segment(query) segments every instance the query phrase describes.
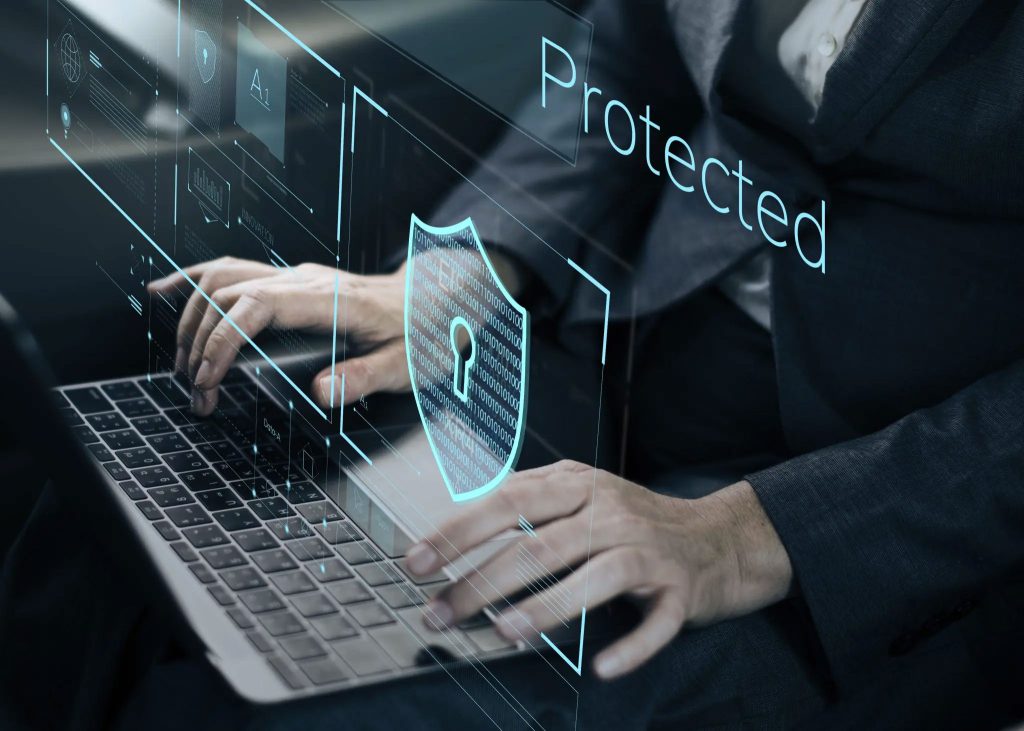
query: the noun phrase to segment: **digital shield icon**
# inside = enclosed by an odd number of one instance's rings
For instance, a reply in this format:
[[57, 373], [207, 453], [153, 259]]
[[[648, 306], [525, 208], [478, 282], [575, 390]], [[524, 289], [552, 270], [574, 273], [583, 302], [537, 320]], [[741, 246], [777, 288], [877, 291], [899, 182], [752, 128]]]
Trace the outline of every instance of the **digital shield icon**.
[[410, 226], [405, 295], [405, 340], [412, 389], [427, 439], [452, 499], [459, 502], [481, 497], [497, 487], [515, 466], [521, 452], [527, 409], [529, 362], [529, 313], [508, 292], [492, 265], [471, 219], [443, 229], [428, 225], [413, 214]]
[[200, 78], [204, 84], [208, 84], [215, 76], [217, 61], [217, 47], [212, 38], [207, 31], [196, 29], [194, 37], [195, 58]]

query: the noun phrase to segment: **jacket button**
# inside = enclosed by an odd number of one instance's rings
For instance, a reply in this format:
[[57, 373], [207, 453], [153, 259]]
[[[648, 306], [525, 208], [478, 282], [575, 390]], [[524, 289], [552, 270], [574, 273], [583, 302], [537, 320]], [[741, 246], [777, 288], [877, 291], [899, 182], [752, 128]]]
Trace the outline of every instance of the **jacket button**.
[[889, 655], [895, 657], [908, 654], [917, 644], [917, 639], [914, 634], [908, 632], [897, 637], [889, 646]]

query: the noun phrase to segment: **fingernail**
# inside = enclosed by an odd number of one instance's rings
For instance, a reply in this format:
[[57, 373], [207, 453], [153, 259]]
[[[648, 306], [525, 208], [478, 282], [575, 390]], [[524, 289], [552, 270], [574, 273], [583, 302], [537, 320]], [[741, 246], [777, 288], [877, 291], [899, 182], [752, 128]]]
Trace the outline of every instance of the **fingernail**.
[[504, 613], [499, 616], [495, 625], [497, 630], [505, 639], [512, 640], [517, 640], [530, 637], [534, 632], [530, 618], [520, 610], [512, 609]]
[[424, 543], [418, 543], [407, 553], [407, 567], [414, 573], [420, 575], [426, 575], [432, 571], [437, 560], [437, 555], [434, 550]]
[[194, 382], [198, 388], [203, 388], [207, 385], [205, 381], [211, 376], [212, 366], [209, 360], [204, 359], [195, 375]]
[[332, 400], [332, 392], [334, 404], [339, 404], [341, 395], [341, 378], [334, 376], [326, 376], [320, 380], [320, 387], [322, 395], [323, 403], [329, 405]]
[[454, 617], [454, 612], [450, 605], [440, 600], [435, 600], [430, 603], [428, 607], [430, 612], [425, 615], [437, 628], [442, 629], [449, 627], [453, 621]]
[[192, 409], [194, 413], [201, 414], [205, 410], [206, 402], [205, 394], [200, 390], [196, 388], [193, 388], [191, 393], [192, 403]]
[[598, 675], [604, 678], [609, 678], [618, 674], [621, 666], [619, 659], [615, 656], [600, 657], [595, 664], [595, 669]]
[[186, 373], [188, 353], [184, 348], [180, 347], [176, 351], [175, 366], [175, 371], [178, 373]]

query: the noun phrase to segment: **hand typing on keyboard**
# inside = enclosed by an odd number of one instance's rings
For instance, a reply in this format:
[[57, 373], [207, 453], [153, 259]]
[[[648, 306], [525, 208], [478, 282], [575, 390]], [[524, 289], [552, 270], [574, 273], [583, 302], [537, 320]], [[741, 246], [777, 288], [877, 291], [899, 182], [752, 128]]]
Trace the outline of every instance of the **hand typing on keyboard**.
[[[311, 387], [311, 395], [323, 406], [329, 406], [332, 381], [345, 373], [347, 404], [374, 392], [399, 392], [410, 388], [404, 341], [404, 268], [390, 275], [358, 275], [315, 264], [302, 264], [284, 271], [260, 262], [224, 258], [187, 268], [148, 285], [149, 291], [170, 297], [187, 293], [189, 297], [178, 326], [175, 368], [194, 381], [193, 408], [199, 415], [210, 415], [217, 405], [218, 387], [231, 366], [246, 337], [252, 338], [270, 326], [328, 333], [335, 324], [335, 291], [340, 276], [340, 296], [346, 302], [348, 338], [367, 352], [318, 373]], [[340, 382], [334, 382], [334, 391], [340, 392]]]

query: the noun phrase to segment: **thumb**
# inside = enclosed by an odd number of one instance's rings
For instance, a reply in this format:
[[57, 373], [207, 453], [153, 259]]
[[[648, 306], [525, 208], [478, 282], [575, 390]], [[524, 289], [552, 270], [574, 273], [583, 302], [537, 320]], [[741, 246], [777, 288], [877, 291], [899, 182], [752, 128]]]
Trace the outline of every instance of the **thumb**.
[[322, 408], [331, 408], [332, 402], [335, 408], [356, 402], [363, 396], [379, 392], [400, 392], [411, 387], [405, 355], [404, 340], [395, 340], [367, 354], [343, 361], [322, 371], [314, 378], [312, 390], [314, 398]]

